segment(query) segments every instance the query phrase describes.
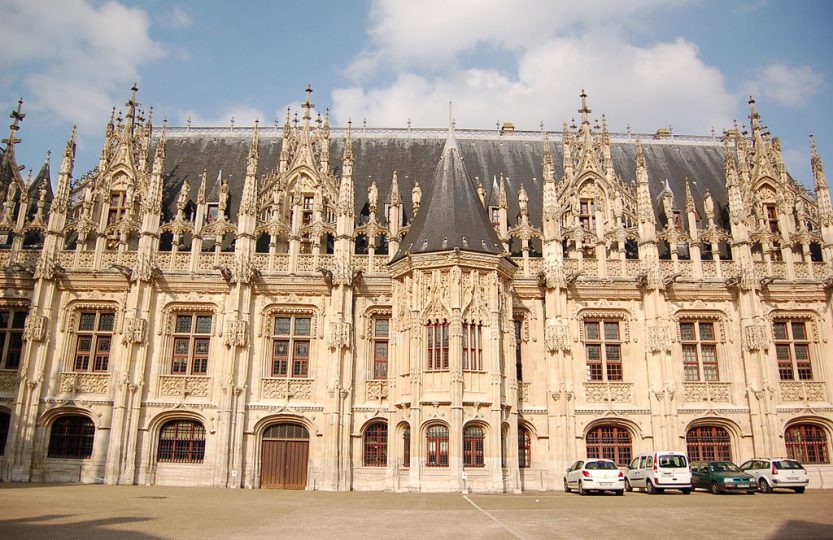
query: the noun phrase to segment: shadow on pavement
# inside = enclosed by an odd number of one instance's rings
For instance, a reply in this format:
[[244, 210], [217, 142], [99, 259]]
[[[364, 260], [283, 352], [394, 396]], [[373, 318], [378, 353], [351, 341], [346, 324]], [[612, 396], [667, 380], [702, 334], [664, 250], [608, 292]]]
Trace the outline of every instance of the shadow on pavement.
[[797, 538], [806, 539], [813, 538], [826, 539], [833, 538], [833, 525], [796, 520], [788, 520], [771, 538], [781, 539], [786, 538]]
[[124, 531], [112, 528], [111, 526], [151, 520], [153, 518], [117, 517], [104, 519], [80, 521], [73, 521], [66, 523], [55, 523], [54, 520], [72, 519], [74, 516], [70, 514], [51, 514], [46, 515], [7, 520], [0, 520], [0, 537], [24, 540], [29, 539], [50, 539], [61, 538], [65, 540], [80, 539], [87, 540], [91, 538], [104, 538], [120, 540], [154, 540], [162, 537], [141, 532], [129, 531]]

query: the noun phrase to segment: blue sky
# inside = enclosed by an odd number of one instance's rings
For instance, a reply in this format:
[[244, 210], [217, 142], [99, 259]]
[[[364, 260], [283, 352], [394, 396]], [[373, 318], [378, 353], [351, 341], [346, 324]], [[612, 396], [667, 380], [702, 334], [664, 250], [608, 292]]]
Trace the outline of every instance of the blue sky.
[[110, 108], [123, 106], [133, 82], [139, 81], [141, 105], [154, 107], [155, 123], [206, 125], [250, 125], [257, 118], [269, 125], [303, 99], [305, 85], [312, 84], [318, 109], [331, 108], [331, 124], [344, 125], [349, 118], [376, 127], [404, 127], [409, 118], [418, 127], [445, 126], [449, 99], [459, 127], [493, 128], [496, 122], [512, 121], [518, 129], [559, 129], [577, 115], [580, 89], [586, 88], [594, 118], [606, 114], [611, 130], [650, 133], [669, 125], [676, 134], [707, 134], [731, 127], [733, 118], [748, 124], [748, 94], [754, 94], [764, 123], [781, 139], [789, 171], [802, 182], [810, 182], [808, 133], [815, 133], [822, 159], [833, 164], [833, 32], [833, 3], [824, 1], [601, 0], [587, 2], [455, 0], [347, 2], [189, 1], [0, 0], [0, 32], [6, 45], [0, 60], [0, 106], [6, 115], [22, 95], [27, 116], [19, 133], [24, 140], [17, 150], [18, 162], [37, 170], [49, 148], [53, 149], [53, 181], [64, 144], [73, 124], [79, 125], [78, 176], [96, 164]]

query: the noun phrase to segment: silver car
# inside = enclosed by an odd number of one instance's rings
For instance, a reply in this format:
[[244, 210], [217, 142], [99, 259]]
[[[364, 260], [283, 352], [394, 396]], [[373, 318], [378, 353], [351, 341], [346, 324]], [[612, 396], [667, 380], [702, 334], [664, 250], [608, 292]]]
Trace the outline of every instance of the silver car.
[[773, 489], [782, 488], [791, 489], [798, 493], [803, 493], [810, 482], [805, 469], [797, 460], [786, 458], [752, 458], [741, 465], [741, 470], [755, 477], [757, 481], [759, 490], [763, 493], [771, 493]]
[[624, 494], [624, 475], [613, 460], [588, 458], [589, 459], [577, 461], [565, 471], [564, 482], [564, 491], [570, 493], [574, 488], [581, 496], [593, 491], [600, 492], [611, 491], [620, 496]]

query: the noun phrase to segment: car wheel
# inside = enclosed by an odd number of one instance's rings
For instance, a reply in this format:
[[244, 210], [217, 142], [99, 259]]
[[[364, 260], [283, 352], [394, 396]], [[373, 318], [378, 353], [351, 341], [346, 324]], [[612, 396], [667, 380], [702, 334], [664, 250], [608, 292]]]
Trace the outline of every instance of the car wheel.
[[794, 488], [795, 493], [800, 494], [804, 493], [805, 491], [805, 487], [796, 487], [798, 488]]
[[682, 489], [681, 491], [683, 495], [688, 495], [690, 494], [692, 490], [690, 489]]
[[646, 480], [646, 493], [653, 495], [657, 493], [657, 489], [654, 486], [650, 480]]
[[632, 492], [633, 489], [628, 479], [625, 479], [624, 487], [625, 491], [630, 492]]
[[614, 493], [618, 496], [623, 496], [624, 494], [624, 490], [618, 490]]
[[772, 488], [769, 484], [766, 479], [762, 478], [760, 479], [759, 480], [759, 488], [762, 493], [772, 493]]
[[572, 490], [571, 489], [568, 484], [566, 477], [564, 480], [564, 489], [565, 493], [571, 493]]
[[710, 489], [711, 487], [711, 493], [715, 495], [719, 495], [721, 492], [719, 487], [717, 483], [713, 481], [711, 484]]
[[578, 484], [578, 491], [579, 495], [584, 496], [588, 495], [588, 491], [587, 491], [584, 489], [581, 481], [579, 481]]
[[757, 492], [755, 491], [747, 491], [746, 494], [749, 495], [753, 495]]

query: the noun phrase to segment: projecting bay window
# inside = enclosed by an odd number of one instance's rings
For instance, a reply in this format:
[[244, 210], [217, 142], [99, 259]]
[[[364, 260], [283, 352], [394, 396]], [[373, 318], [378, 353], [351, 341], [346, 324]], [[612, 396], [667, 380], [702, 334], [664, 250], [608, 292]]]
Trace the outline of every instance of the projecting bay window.
[[271, 377], [289, 377], [304, 378], [308, 377], [309, 371], [311, 324], [311, 318], [307, 316], [276, 316], [274, 324], [272, 344]]
[[386, 318], [375, 318], [373, 321], [373, 338], [372, 342], [373, 360], [373, 379], [386, 379], [388, 374], [389, 330], [389, 324], [390, 320]]
[[775, 346], [779, 376], [781, 380], [813, 380], [813, 373], [810, 355], [810, 341], [807, 333], [806, 322], [802, 321], [786, 320], [775, 322], [773, 326]]
[[620, 335], [619, 321], [603, 320], [589, 320], [584, 323], [587, 370], [588, 381], [623, 381], [622, 358], [622, 345]]
[[171, 365], [171, 373], [177, 375], [207, 375], [210, 338], [212, 327], [212, 315], [192, 314], [176, 314], [173, 341], [173, 351]]
[[0, 369], [15, 370], [19, 368], [23, 344], [23, 334], [27, 313], [25, 310], [1, 310], [0, 315]]
[[449, 370], [449, 324], [444, 320], [440, 322], [432, 322], [427, 325], [427, 343], [428, 363], [427, 370], [432, 371]]
[[679, 325], [683, 357], [683, 362], [685, 381], [689, 382], [698, 381], [719, 381], [719, 374], [717, 355], [717, 344], [715, 334], [714, 323], [705, 321], [682, 321]]
[[73, 370], [77, 372], [81, 371], [106, 372], [109, 368], [109, 362], [115, 319], [115, 312], [100, 311], [102, 312], [81, 312], [78, 316], [78, 322]]
[[463, 355], [462, 368], [467, 371], [482, 371], [483, 367], [482, 362], [482, 328], [480, 324], [467, 322], [463, 323], [462, 346], [462, 351]]

